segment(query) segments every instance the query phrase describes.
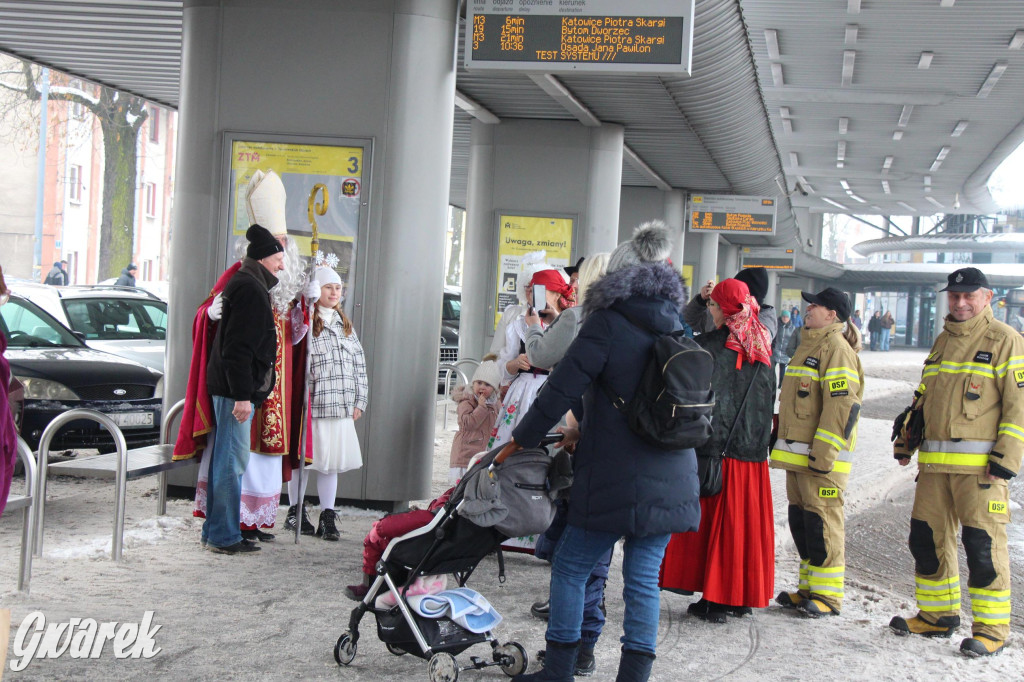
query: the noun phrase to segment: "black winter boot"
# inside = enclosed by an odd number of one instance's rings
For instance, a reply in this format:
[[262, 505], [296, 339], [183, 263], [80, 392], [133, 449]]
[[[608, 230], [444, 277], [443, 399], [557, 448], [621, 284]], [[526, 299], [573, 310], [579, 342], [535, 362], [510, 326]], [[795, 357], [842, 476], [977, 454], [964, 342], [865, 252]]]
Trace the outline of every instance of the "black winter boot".
[[[301, 535], [315, 535], [316, 529], [309, 520], [306, 509], [304, 503], [302, 506], [301, 524]], [[285, 529], [294, 532], [296, 526], [298, 515], [297, 513], [298, 505], [293, 505], [288, 508], [285, 524]]]
[[547, 640], [543, 668], [535, 673], [518, 675], [512, 678], [513, 682], [572, 682], [577, 654], [580, 644], [580, 640], [573, 643], [563, 643]]
[[321, 537], [325, 540], [330, 541], [338, 541], [340, 538], [340, 534], [335, 524], [336, 514], [333, 509], [323, 509], [320, 515], [316, 535]]
[[621, 653], [616, 682], [645, 682], [649, 679], [656, 656], [651, 653], [623, 649]]

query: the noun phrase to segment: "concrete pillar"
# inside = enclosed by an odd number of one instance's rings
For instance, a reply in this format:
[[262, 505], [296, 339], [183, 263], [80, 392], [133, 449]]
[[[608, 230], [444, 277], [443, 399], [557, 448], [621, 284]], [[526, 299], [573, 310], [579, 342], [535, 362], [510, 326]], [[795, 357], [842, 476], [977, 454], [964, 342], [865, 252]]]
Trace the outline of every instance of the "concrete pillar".
[[191, 352], [191, 323], [198, 303], [205, 297], [227, 262], [223, 209], [229, 192], [222, 135], [227, 131], [254, 131], [305, 138], [325, 134], [373, 139], [364, 162], [374, 170], [364, 176], [365, 220], [357, 239], [349, 296], [354, 304], [353, 317], [366, 353], [370, 385], [370, 408], [358, 424], [365, 466], [341, 476], [338, 497], [396, 503], [429, 496], [432, 467], [436, 371], [443, 279], [444, 231], [447, 209], [454, 103], [457, 0], [354, 0], [344, 3], [325, 3], [320, 0], [185, 0], [183, 11], [183, 48], [179, 143], [171, 257], [172, 302], [169, 319], [166, 405], [183, 397]]
[[[672, 235], [673, 245], [670, 258], [677, 270], [681, 272], [684, 263], [685, 249], [685, 236], [684, 232], [686, 205], [685, 207], [686, 193], [682, 190], [674, 190], [664, 193], [664, 221], [668, 226]], [[693, 282], [687, 282], [692, 287]]]
[[[935, 314], [933, 340], [937, 338], [939, 334], [943, 331], [944, 323], [949, 312], [948, 297], [947, 292], [941, 291], [936, 291], [935, 308]], [[943, 288], [940, 284], [939, 288]]]
[[719, 274], [721, 279], [733, 277], [739, 271], [739, 251], [740, 247], [725, 242], [721, 242], [719, 248], [719, 257], [720, 267]]
[[611, 251], [618, 242], [622, 164], [624, 129], [621, 125], [607, 124], [590, 130], [590, 149], [587, 188], [586, 220], [581, 220], [574, 252], [577, 259], [593, 253]]
[[774, 307], [778, 313], [780, 304], [779, 275], [777, 271], [770, 270], [767, 272], [768, 276], [768, 286], [767, 293], [764, 300], [765, 303]]
[[587, 127], [575, 122], [526, 119], [505, 119], [500, 124], [489, 126], [479, 123], [473, 124], [467, 199], [467, 225], [462, 314], [460, 326], [460, 356], [480, 358], [490, 345], [494, 330], [496, 292], [499, 214], [549, 216], [573, 216], [575, 229], [571, 260], [594, 253], [613, 251], [619, 240], [619, 229], [623, 127], [616, 125]]
[[691, 283], [692, 294], [698, 292], [708, 280], [715, 280], [718, 270], [719, 235], [713, 232], [700, 234], [700, 256], [695, 273], [695, 282]]

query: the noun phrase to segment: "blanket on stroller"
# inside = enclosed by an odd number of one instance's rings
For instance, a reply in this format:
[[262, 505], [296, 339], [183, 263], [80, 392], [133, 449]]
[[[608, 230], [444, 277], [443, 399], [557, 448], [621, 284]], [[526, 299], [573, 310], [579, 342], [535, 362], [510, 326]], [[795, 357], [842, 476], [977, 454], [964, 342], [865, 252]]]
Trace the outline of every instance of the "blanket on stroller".
[[483, 633], [493, 629], [502, 621], [502, 617], [484, 597], [472, 589], [462, 587], [435, 594], [419, 595], [408, 598], [408, 605], [419, 615], [434, 619], [447, 617], [470, 632]]

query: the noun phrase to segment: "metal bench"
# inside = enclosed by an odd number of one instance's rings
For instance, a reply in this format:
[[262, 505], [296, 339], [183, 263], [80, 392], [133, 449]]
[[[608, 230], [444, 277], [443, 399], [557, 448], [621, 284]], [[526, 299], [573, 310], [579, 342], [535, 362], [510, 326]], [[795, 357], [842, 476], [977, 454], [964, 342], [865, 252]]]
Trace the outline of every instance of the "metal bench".
[[36, 464], [32, 453], [28, 445], [19, 437], [17, 441], [17, 454], [23, 465], [25, 473], [25, 495], [9, 495], [5, 511], [21, 509], [23, 517], [23, 525], [19, 567], [18, 591], [29, 593], [32, 565], [33, 519], [36, 479]]
[[[122, 551], [127, 481], [155, 474], [159, 476], [157, 507], [158, 516], [166, 513], [166, 472], [172, 469], [197, 466], [197, 459], [172, 461], [173, 445], [170, 432], [171, 422], [183, 412], [185, 401], [181, 400], [167, 411], [161, 422], [161, 444], [128, 450], [121, 430], [108, 415], [92, 410], [78, 409], [67, 411], [51, 421], [42, 434], [40, 442], [34, 528], [34, 556], [42, 556], [46, 481], [49, 474], [91, 478], [115, 479], [115, 514], [111, 555], [113, 560], [121, 561]], [[60, 427], [66, 423], [78, 419], [90, 419], [101, 424], [113, 435], [116, 452], [77, 459], [72, 461], [49, 464], [48, 459], [50, 443]]]

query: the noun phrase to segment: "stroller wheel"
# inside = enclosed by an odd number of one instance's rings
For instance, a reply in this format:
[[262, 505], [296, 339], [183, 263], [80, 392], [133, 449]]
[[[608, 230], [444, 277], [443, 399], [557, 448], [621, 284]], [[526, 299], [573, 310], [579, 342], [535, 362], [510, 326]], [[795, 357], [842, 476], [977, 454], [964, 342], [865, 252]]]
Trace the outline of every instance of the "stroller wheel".
[[428, 665], [428, 674], [431, 682], [456, 682], [459, 674], [459, 667], [454, 656], [446, 652], [440, 652], [433, 655], [430, 659]]
[[357, 649], [357, 643], [353, 641], [350, 632], [345, 632], [339, 638], [334, 648], [334, 658], [339, 665], [349, 665], [355, 657]]
[[495, 649], [494, 652], [495, 661], [498, 662], [503, 672], [510, 677], [522, 674], [526, 671], [529, 665], [529, 658], [527, 652], [524, 647], [517, 642], [509, 642]]
[[386, 643], [385, 645], [388, 651], [392, 654], [396, 656], [400, 656], [405, 655], [407, 651], [397, 646], [390, 643]]

